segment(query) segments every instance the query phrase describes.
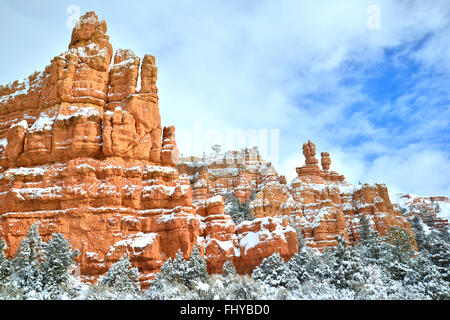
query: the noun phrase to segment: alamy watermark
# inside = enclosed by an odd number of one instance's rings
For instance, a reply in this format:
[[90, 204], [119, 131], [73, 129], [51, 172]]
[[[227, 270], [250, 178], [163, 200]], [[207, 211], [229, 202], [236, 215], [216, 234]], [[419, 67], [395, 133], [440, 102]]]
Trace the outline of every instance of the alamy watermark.
[[[381, 10], [380, 6], [374, 4], [367, 7], [366, 14], [367, 12], [368, 17], [366, 21], [366, 25], [369, 30], [377, 30], [381, 29]], [[73, 5], [67, 6], [66, 12], [69, 16], [66, 21], [67, 28], [72, 29], [76, 26], [79, 19], [81, 15], [81, 8], [77, 5]]]
[[177, 145], [179, 146], [182, 158], [194, 156], [201, 159], [203, 156], [207, 156], [209, 150], [209, 155], [216, 153], [216, 155], [222, 154], [222, 150], [225, 151], [221, 160], [228, 164], [234, 164], [232, 163], [242, 164], [245, 158], [239, 158], [226, 151], [239, 151], [243, 149], [248, 149], [249, 160], [256, 160], [259, 154], [264, 160], [269, 161], [276, 167], [279, 163], [279, 142], [280, 130], [275, 128], [269, 129], [260, 128], [256, 129], [229, 128], [220, 130], [218, 129], [205, 129], [200, 121], [195, 121], [192, 128], [177, 128], [176, 135]]
[[366, 25], [369, 30], [377, 30], [381, 29], [381, 8], [377, 5], [371, 5], [367, 8], [366, 12], [368, 16], [368, 18], [366, 21]]
[[75, 5], [71, 5], [67, 7], [66, 12], [69, 16], [66, 21], [66, 24], [67, 28], [71, 29], [71, 30], [75, 28], [79, 19], [81, 16], [81, 10], [79, 6]]

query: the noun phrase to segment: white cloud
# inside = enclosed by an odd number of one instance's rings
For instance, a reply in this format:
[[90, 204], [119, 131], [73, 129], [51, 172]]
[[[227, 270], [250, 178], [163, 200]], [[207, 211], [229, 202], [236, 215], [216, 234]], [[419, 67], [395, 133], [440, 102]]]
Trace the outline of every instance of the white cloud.
[[420, 145], [405, 148], [393, 154], [386, 154], [376, 159], [368, 169], [366, 176], [369, 181], [379, 181], [380, 177], [391, 187], [390, 193], [393, 194], [399, 192], [418, 194], [426, 196], [439, 195], [441, 194], [448, 195], [450, 191], [449, 182], [450, 164], [448, 155], [433, 149], [427, 149], [426, 146]]

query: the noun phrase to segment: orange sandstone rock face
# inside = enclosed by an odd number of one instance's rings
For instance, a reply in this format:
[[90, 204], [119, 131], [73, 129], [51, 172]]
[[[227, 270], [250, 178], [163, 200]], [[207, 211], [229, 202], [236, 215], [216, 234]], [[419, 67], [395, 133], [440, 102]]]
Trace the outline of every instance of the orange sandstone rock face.
[[8, 243], [9, 255], [13, 254], [17, 245], [32, 223], [39, 222], [41, 235], [48, 237], [54, 232], [62, 232], [81, 253], [79, 259], [82, 275], [95, 276], [104, 273], [110, 264], [116, 261], [126, 252], [130, 254], [133, 261], [142, 272], [147, 273], [158, 269], [167, 257], [175, 255], [179, 247], [190, 253], [197, 239], [199, 222], [191, 201], [190, 187], [187, 180], [180, 179], [177, 171], [171, 168], [155, 166], [136, 160], [126, 162], [121, 159], [98, 160], [85, 158], [80, 158], [61, 163], [29, 168], [10, 168], [2, 174], [2, 191], [0, 200], [4, 205], [1, 210], [1, 235]]
[[235, 262], [237, 270], [241, 273], [252, 273], [254, 266], [260, 265], [264, 258], [268, 257], [277, 252], [286, 261], [290, 259], [298, 250], [298, 240], [296, 231], [289, 225], [288, 219], [281, 219], [272, 217], [266, 218], [259, 218], [249, 222], [243, 222], [238, 226], [237, 231], [240, 247], [240, 251]]
[[253, 190], [258, 190], [272, 182], [281, 183], [287, 190], [285, 177], [279, 177], [272, 165], [268, 162], [264, 161], [256, 148], [222, 153], [219, 147], [215, 146], [212, 153], [201, 158], [193, 157], [187, 157], [181, 158], [177, 166], [178, 170], [189, 178], [191, 183], [194, 205], [203, 222], [203, 233], [199, 241], [203, 244], [209, 272], [221, 273], [224, 262], [231, 259], [240, 273], [251, 273], [256, 266], [260, 265], [263, 259], [277, 252], [286, 260], [291, 258], [298, 250], [297, 232], [288, 223], [288, 219], [275, 217], [259, 217], [253, 221], [249, 221], [236, 225], [224, 208], [224, 198], [233, 194], [240, 202], [249, 200]]
[[328, 172], [330, 168], [331, 164], [331, 161], [329, 153], [325, 152], [322, 152], [321, 155], [321, 162], [322, 168], [324, 172]]
[[229, 215], [223, 213], [224, 209], [223, 197], [217, 196], [207, 200], [205, 204], [205, 215], [202, 219], [203, 223], [203, 233], [199, 240], [204, 248], [205, 257], [208, 265], [208, 271], [211, 273], [221, 273], [224, 263], [228, 260], [232, 261], [239, 273], [252, 273], [253, 269], [261, 264], [263, 259], [277, 252], [286, 260], [290, 259], [298, 250], [297, 232], [288, 224], [288, 220], [273, 217], [265, 218], [258, 218], [252, 221], [246, 221], [236, 226]]
[[175, 136], [175, 126], [165, 127], [163, 131], [163, 143], [161, 153], [161, 158], [162, 164], [174, 167], [177, 165], [179, 159], [179, 155], [176, 143]]

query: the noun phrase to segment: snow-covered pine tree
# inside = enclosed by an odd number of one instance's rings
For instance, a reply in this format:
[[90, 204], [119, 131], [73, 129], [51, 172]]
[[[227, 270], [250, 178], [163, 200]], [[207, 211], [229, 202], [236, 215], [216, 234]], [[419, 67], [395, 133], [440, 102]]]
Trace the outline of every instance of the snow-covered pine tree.
[[255, 219], [255, 218], [251, 212], [250, 203], [252, 201], [255, 199], [255, 192], [253, 189], [249, 201], [245, 201], [241, 203], [233, 194], [227, 195], [225, 202], [226, 206], [225, 210], [232, 218], [233, 222], [237, 225], [245, 221], [251, 221]]
[[230, 277], [237, 276], [238, 274], [236, 268], [231, 260], [228, 260], [224, 263], [223, 268], [222, 275], [225, 277]]
[[450, 244], [450, 230], [448, 226], [444, 226], [442, 230], [441, 235], [442, 238], [446, 243]]
[[151, 283], [149, 289], [144, 294], [144, 298], [153, 300], [172, 299], [178, 299], [185, 298], [189, 296], [198, 299], [200, 298], [194, 291], [200, 283], [206, 286], [210, 279], [207, 270], [206, 262], [200, 253], [198, 247], [194, 246], [194, 247], [189, 260], [185, 260], [184, 257], [183, 252], [179, 249], [174, 259], [170, 258], [164, 263], [159, 272]]
[[320, 254], [318, 255], [309, 247], [305, 246], [298, 251], [287, 263], [289, 269], [294, 272], [298, 281], [301, 283], [308, 281], [313, 281], [317, 280], [320, 281], [325, 278], [329, 275], [329, 269], [322, 259]]
[[417, 216], [415, 216], [410, 222], [410, 224], [414, 234], [418, 249], [421, 251], [425, 249], [426, 244], [427, 240], [427, 237], [425, 233], [421, 219]]
[[434, 211], [437, 215], [438, 214], [441, 212], [441, 208], [439, 204], [439, 202], [435, 202], [434, 205]]
[[17, 249], [15, 256], [12, 261], [12, 275], [17, 286], [22, 289], [23, 293], [26, 295], [33, 292], [42, 292], [44, 288], [43, 277], [44, 276], [42, 271], [41, 264], [43, 258], [44, 250], [43, 252], [44, 243], [41, 238], [38, 231], [38, 223], [34, 223], [30, 228]]
[[164, 280], [170, 283], [178, 283], [185, 284], [185, 275], [187, 267], [187, 263], [183, 256], [183, 252], [179, 249], [176, 255], [174, 260], [172, 262], [172, 258], [170, 258], [165, 262], [161, 268], [160, 273], [156, 276], [156, 280]]
[[137, 268], [131, 266], [129, 258], [127, 254], [124, 254], [120, 260], [112, 265], [105, 275], [99, 278], [98, 283], [99, 285], [108, 286], [116, 291], [121, 294], [136, 294], [140, 292], [140, 285], [139, 280], [140, 274]]
[[331, 256], [334, 258], [329, 261], [332, 262], [331, 271], [330, 282], [340, 289], [353, 288], [355, 285], [355, 283], [363, 281], [362, 277], [362, 273], [360, 257], [357, 251], [352, 248], [348, 246], [344, 238], [340, 236], [337, 236], [338, 246], [331, 250]]
[[51, 292], [53, 294], [57, 294], [60, 290], [60, 285], [66, 282], [70, 275], [68, 268], [74, 264], [74, 260], [79, 253], [78, 249], [73, 251], [69, 240], [66, 240], [61, 233], [52, 234], [52, 238], [43, 246], [43, 260], [41, 266], [43, 274], [43, 282], [47, 291]]
[[4, 251], [6, 250], [6, 243], [2, 240], [4, 239], [0, 239], [0, 283], [6, 279], [11, 273], [10, 261], [7, 259]]
[[392, 253], [398, 261], [405, 263], [409, 261], [414, 254], [414, 246], [415, 242], [414, 237], [405, 229], [397, 226], [391, 226], [387, 232], [385, 238], [388, 243], [392, 245], [390, 247]]
[[361, 262], [367, 265], [377, 265], [381, 267], [385, 266], [387, 261], [387, 251], [389, 246], [382, 238], [376, 230], [369, 229], [367, 235], [364, 235], [364, 238], [360, 240], [358, 244], [353, 248], [357, 251], [361, 258]]
[[364, 214], [361, 214], [360, 218], [359, 219], [360, 223], [359, 234], [360, 242], [368, 241], [371, 235], [371, 231], [368, 219], [366, 218]]
[[249, 300], [266, 299], [270, 299], [264, 293], [266, 285], [261, 281], [256, 280], [248, 275], [244, 275], [242, 276], [238, 276], [234, 278], [234, 281], [230, 282], [225, 289], [227, 293], [227, 299], [234, 300]]
[[440, 233], [434, 231], [429, 236], [427, 245], [425, 248], [431, 263], [436, 266], [437, 270], [441, 275], [444, 280], [450, 283], [450, 243], [446, 242]]
[[260, 266], [255, 268], [251, 277], [256, 280], [260, 280], [265, 283], [271, 286], [276, 287], [283, 286], [283, 287], [292, 289], [298, 287], [299, 283], [295, 274], [284, 261], [281, 257], [279, 253], [274, 253], [269, 257], [265, 258]]
[[411, 259], [411, 267], [408, 271], [403, 281], [406, 286], [411, 288], [411, 287], [432, 299], [435, 300], [439, 299], [444, 300], [450, 299], [450, 291], [449, 282], [444, 280], [437, 266], [433, 265], [427, 254], [420, 253], [413, 259]]
[[190, 288], [192, 288], [197, 281], [208, 281], [209, 276], [205, 259], [201, 255], [197, 246], [194, 246], [190, 259], [186, 261], [184, 258], [183, 252], [179, 249], [173, 261], [170, 257], [163, 265], [160, 272], [157, 276], [155, 280], [164, 280], [170, 283], [175, 283], [182, 284]]
[[414, 254], [414, 237], [406, 230], [397, 226], [393, 226], [386, 233], [385, 239], [386, 243], [386, 250], [383, 252], [385, 256], [384, 259], [385, 263], [384, 268], [389, 275], [394, 280], [403, 281], [408, 274], [408, 273], [412, 272], [411, 267], [411, 259]]
[[201, 256], [199, 248], [195, 245], [194, 247], [189, 260], [187, 263], [187, 267], [184, 275], [185, 283], [188, 287], [192, 287], [192, 284], [199, 281], [204, 282], [208, 282], [209, 276], [207, 269], [207, 265], [205, 259]]

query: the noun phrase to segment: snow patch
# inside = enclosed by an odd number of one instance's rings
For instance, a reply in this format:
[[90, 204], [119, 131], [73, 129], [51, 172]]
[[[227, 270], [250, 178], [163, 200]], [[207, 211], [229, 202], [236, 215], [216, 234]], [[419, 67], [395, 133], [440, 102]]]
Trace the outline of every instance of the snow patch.
[[49, 112], [45, 111], [41, 113], [39, 117], [32, 126], [29, 131], [29, 133], [40, 132], [47, 131], [51, 131], [53, 127], [53, 124], [55, 120], [56, 116], [50, 116]]
[[158, 235], [157, 233], [145, 233], [139, 232], [139, 233], [126, 236], [126, 238], [122, 240], [115, 243], [113, 247], [118, 247], [122, 246], [123, 247], [140, 248], [144, 248], [148, 246], [149, 245], [153, 244]]
[[12, 125], [11, 128], [13, 128], [17, 126], [24, 127], [22, 128], [28, 129], [28, 124], [26, 120], [23, 120], [17, 123]]
[[56, 121], [61, 121], [68, 120], [72, 118], [85, 117], [89, 118], [92, 117], [100, 117], [100, 113], [98, 109], [94, 107], [86, 107], [70, 106], [69, 109], [72, 113], [67, 115], [60, 114], [56, 117]]
[[247, 254], [247, 251], [252, 248], [256, 247], [259, 243], [260, 242], [259, 233], [255, 232], [248, 232], [240, 239], [239, 243], [240, 247], [244, 247], [245, 249], [245, 254]]
[[1, 140], [0, 138], [0, 147], [3, 147], [5, 150], [8, 144], [8, 142], [6, 138], [2, 138]]

